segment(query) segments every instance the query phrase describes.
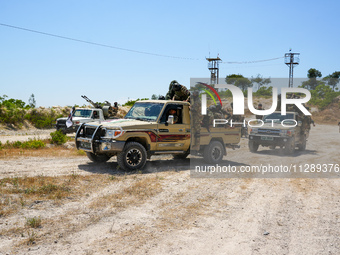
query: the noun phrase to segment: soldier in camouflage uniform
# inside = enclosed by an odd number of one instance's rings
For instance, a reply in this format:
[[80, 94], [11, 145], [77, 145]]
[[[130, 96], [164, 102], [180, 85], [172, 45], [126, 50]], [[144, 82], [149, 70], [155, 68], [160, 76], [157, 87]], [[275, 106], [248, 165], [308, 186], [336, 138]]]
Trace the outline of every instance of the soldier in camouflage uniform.
[[189, 103], [190, 101], [190, 93], [187, 88], [183, 85], [179, 84], [176, 80], [174, 80], [170, 83], [169, 88], [169, 90], [165, 98], [167, 100], [188, 101]]
[[118, 111], [118, 103], [116, 102], [114, 102], [114, 106], [112, 108], [113, 114], [116, 115], [117, 115]]
[[200, 140], [201, 122], [202, 118], [201, 109], [201, 103], [199, 97], [199, 93], [198, 91], [194, 91], [192, 97], [193, 97], [193, 101], [190, 107], [191, 119], [192, 135], [191, 150], [199, 151], [200, 147]]
[[[257, 109], [258, 110], [264, 110], [261, 103], [259, 103]], [[263, 119], [263, 115], [255, 115], [256, 120], [257, 119], [261, 119], [262, 120]]]
[[175, 80], [173, 80], [169, 85], [169, 89], [165, 97], [165, 100], [172, 100], [174, 95], [174, 92], [173, 87], [176, 83], [177, 84], [179, 83]]

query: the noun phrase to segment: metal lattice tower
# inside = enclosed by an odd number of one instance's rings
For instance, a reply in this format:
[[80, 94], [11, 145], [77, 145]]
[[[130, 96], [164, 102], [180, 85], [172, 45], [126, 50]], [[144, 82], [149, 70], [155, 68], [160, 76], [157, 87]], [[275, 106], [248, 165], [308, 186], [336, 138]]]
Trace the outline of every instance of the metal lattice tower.
[[289, 65], [289, 82], [288, 87], [293, 87], [293, 70], [296, 65], [299, 65], [300, 57], [300, 53], [292, 53], [290, 48], [290, 52], [285, 54], [285, 63], [288, 67]]
[[211, 73], [210, 84], [216, 84], [218, 83], [219, 75], [219, 64], [222, 60], [218, 57], [216, 58], [206, 58], [206, 59], [208, 62], [208, 69], [209, 69]]

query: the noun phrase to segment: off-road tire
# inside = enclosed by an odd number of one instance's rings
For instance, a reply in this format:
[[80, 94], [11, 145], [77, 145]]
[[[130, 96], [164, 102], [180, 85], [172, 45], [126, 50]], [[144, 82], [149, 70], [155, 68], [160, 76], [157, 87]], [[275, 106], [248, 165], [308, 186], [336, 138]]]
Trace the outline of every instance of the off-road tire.
[[295, 150], [295, 143], [294, 139], [291, 139], [291, 140], [287, 142], [284, 148], [284, 150], [285, 154], [289, 155], [294, 154]]
[[302, 142], [298, 145], [298, 149], [301, 151], [304, 151], [306, 148], [306, 135], [303, 135], [301, 138]]
[[204, 148], [203, 156], [205, 161], [210, 164], [216, 164], [222, 161], [224, 154], [225, 151], [222, 143], [218, 141], [211, 141], [209, 145]]
[[106, 162], [110, 159], [110, 157], [104, 154], [98, 155], [94, 154], [91, 152], [86, 152], [87, 157], [92, 161], [97, 163]]
[[250, 152], [257, 152], [258, 148], [259, 148], [259, 144], [253, 141], [249, 141], [248, 144], [248, 145]]
[[117, 161], [119, 165], [122, 169], [126, 171], [130, 171], [142, 169], [145, 165], [147, 160], [147, 152], [143, 145], [137, 142], [128, 142], [124, 147], [123, 151], [117, 155]]

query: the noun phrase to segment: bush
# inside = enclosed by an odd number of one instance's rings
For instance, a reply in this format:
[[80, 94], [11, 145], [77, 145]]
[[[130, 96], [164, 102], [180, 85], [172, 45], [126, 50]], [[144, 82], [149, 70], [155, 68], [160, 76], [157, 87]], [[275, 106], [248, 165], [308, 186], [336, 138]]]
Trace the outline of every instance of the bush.
[[50, 112], [39, 112], [35, 109], [34, 109], [29, 113], [28, 113], [25, 115], [25, 119], [29, 120], [36, 128], [48, 128], [52, 127], [55, 122], [55, 119], [63, 116], [61, 115], [57, 115], [51, 108]]
[[24, 118], [25, 113], [24, 109], [16, 108], [9, 108], [2, 106], [0, 109], [0, 122], [2, 122], [6, 124], [20, 125], [20, 124], [22, 125]]
[[323, 84], [316, 86], [315, 90], [311, 90], [311, 99], [309, 102], [309, 104], [317, 106], [322, 109], [325, 109], [328, 105], [332, 103], [334, 99], [335, 98], [340, 95], [340, 92], [336, 92], [332, 90], [329, 86]]
[[25, 142], [17, 141], [10, 143], [8, 140], [5, 145], [2, 146], [0, 143], [0, 148], [2, 149], [6, 148], [7, 149], [14, 148], [31, 149], [37, 149], [45, 147], [45, 143], [43, 141], [34, 139]]
[[34, 139], [35, 140], [30, 140], [26, 142], [24, 142], [21, 144], [21, 148], [26, 149], [37, 149], [45, 147], [45, 143], [44, 142], [40, 140], [36, 140]]
[[54, 144], [61, 145], [67, 142], [67, 138], [68, 139], [66, 135], [61, 132], [63, 131], [58, 130], [57, 131], [50, 133], [52, 139], [52, 143]]
[[263, 86], [259, 88], [254, 94], [256, 96], [272, 96], [272, 86], [266, 87]]
[[149, 98], [145, 98], [139, 99], [139, 98], [136, 100], [130, 100], [126, 102], [123, 106], [133, 106], [135, 103], [136, 102], [138, 101], [149, 100]]

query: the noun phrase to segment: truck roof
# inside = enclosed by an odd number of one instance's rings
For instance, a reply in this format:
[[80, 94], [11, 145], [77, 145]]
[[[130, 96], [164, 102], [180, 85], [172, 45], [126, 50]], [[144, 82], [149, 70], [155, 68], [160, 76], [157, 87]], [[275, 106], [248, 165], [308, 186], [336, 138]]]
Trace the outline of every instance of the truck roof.
[[[295, 114], [293, 113], [299, 114], [297, 112], [291, 111], [286, 111], [286, 114]], [[272, 113], [280, 113], [281, 115], [281, 111], [275, 111]]]

